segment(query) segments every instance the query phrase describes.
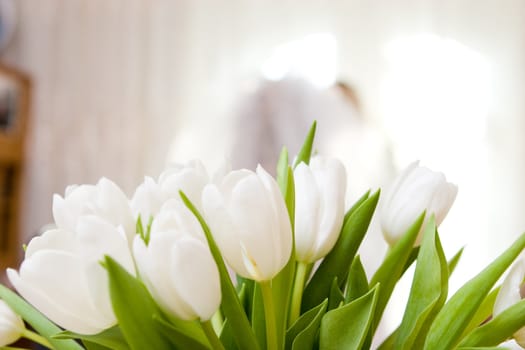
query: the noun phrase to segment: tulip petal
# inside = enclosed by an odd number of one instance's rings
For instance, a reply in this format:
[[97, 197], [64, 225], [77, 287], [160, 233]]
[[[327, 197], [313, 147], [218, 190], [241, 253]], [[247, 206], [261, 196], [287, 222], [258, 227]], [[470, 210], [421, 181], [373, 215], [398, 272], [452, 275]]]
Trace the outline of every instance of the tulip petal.
[[25, 254], [25, 258], [28, 259], [35, 253], [42, 250], [53, 250], [67, 252], [74, 252], [78, 250], [78, 243], [75, 241], [73, 233], [69, 231], [61, 229], [53, 229], [43, 233], [41, 236], [37, 236], [32, 239], [27, 246]]
[[206, 220], [209, 224], [215, 240], [221, 251], [223, 256], [229, 265], [240, 275], [246, 278], [251, 278], [250, 274], [246, 268], [241, 254], [240, 239], [237, 234], [237, 230], [226, 208], [224, 198], [216, 185], [210, 184], [205, 187], [203, 191], [203, 206]]
[[495, 301], [493, 311], [495, 316], [500, 314], [506, 309], [515, 304], [521, 300], [520, 290], [521, 284], [525, 275], [525, 262], [522, 258], [513, 265], [504, 281], [498, 294]]
[[193, 309], [193, 313], [199, 317], [202, 321], [209, 320], [219, 307], [220, 301], [220, 282], [217, 268], [207, 246], [200, 241], [190, 236], [187, 236], [180, 239], [173, 245], [171, 253], [170, 270], [171, 281], [174, 289], [178, 291], [178, 294], [182, 300]]
[[247, 263], [246, 270], [256, 272], [252, 277], [257, 281], [271, 279], [278, 272], [274, 263], [280, 251], [275, 245], [280, 243], [278, 222], [273, 209], [270, 205], [271, 199], [265, 188], [257, 176], [253, 175], [242, 179], [233, 190], [228, 209], [229, 215], [233, 220], [234, 224], [238, 231], [240, 243], [245, 247], [245, 256], [250, 257], [243, 261]]
[[82, 272], [86, 265], [75, 256], [64, 252], [50, 251], [40, 251], [33, 254], [32, 258], [22, 263], [19, 274], [12, 269], [8, 269], [8, 277], [19, 293], [45, 315], [60, 326], [71, 331], [84, 334], [95, 334], [115, 324], [115, 318], [108, 319], [97, 310], [90, 297], [88, 290], [87, 280]]
[[68, 189], [66, 199], [56, 194], [53, 197], [53, 214], [54, 220], [58, 228], [74, 230], [77, 217], [86, 213], [86, 204], [94, 200], [95, 194], [95, 186], [91, 185], [84, 185], [80, 186], [76, 186], [72, 189]]
[[195, 205], [200, 209], [201, 207], [201, 198], [202, 190], [209, 182], [209, 176], [203, 164], [198, 160], [194, 160], [182, 165], [178, 164], [174, 164], [171, 168], [166, 170], [159, 178], [159, 184], [168, 198], [179, 198], [179, 191], [182, 190]]
[[118, 229], [102, 219], [95, 216], [91, 215], [79, 218], [76, 228], [78, 243], [82, 248], [81, 255], [86, 259], [97, 262], [102, 261], [104, 255], [109, 255], [125, 268], [129, 273], [134, 274], [134, 266], [128, 246], [127, 238], [122, 236]]
[[194, 318], [191, 308], [179, 297], [177, 292], [173, 287], [172, 283], [169, 277], [171, 268], [169, 263], [172, 246], [176, 243], [177, 236], [170, 233], [159, 233], [152, 237], [147, 247], [138, 235], [135, 239], [133, 247], [136, 260], [142, 278], [153, 297], [162, 308], [176, 315], [182, 319], [190, 319]]
[[343, 223], [344, 215], [344, 207], [346, 188], [346, 176], [344, 168], [341, 162], [335, 159], [326, 159], [319, 157], [313, 157], [311, 164], [315, 178], [315, 183], [321, 194], [320, 213], [320, 218], [314, 251], [316, 255], [312, 256], [314, 261], [326, 255], [334, 246], [338, 238]]
[[305, 163], [300, 163], [296, 168], [294, 172], [294, 177], [296, 190], [295, 201], [295, 236], [296, 258], [298, 261], [309, 262], [314, 254], [314, 247], [316, 244], [316, 236], [319, 225], [319, 218], [320, 196], [313, 173]]
[[106, 178], [101, 178], [97, 184], [96, 199], [97, 210], [93, 214], [98, 215], [114, 225], [115, 226], [123, 226], [130, 241], [135, 233], [135, 222], [128, 199], [122, 190], [112, 181]]
[[444, 182], [437, 186], [433, 197], [428, 207], [428, 211], [431, 213], [435, 213], [436, 224], [440, 225], [448, 213], [457, 195], [458, 188], [455, 185]]
[[14, 342], [21, 337], [21, 333], [25, 330], [25, 326], [20, 316], [19, 316], [2, 300], [0, 300], [0, 347], [8, 345]]
[[270, 195], [268, 198], [269, 200], [269, 204], [273, 211], [273, 217], [276, 221], [278, 231], [274, 232], [273, 241], [273, 250], [275, 258], [273, 261], [274, 268], [273, 269], [275, 275], [284, 267], [289, 260], [292, 252], [293, 240], [292, 227], [287, 207], [281, 192], [279, 186], [272, 176], [259, 165], [257, 168], [257, 174]]
[[200, 224], [191, 211], [183, 204], [181, 200], [170, 199], [163, 205], [161, 210], [153, 222], [151, 228], [151, 234], [153, 235], [157, 232], [161, 232], [172, 231], [189, 233], [205, 242], [205, 237]]
[[[380, 205], [381, 215], [381, 224], [385, 238], [391, 245], [398, 241], [419, 214], [426, 210], [428, 215], [435, 214], [438, 223], [443, 219], [452, 204], [455, 197], [455, 186], [447, 183], [443, 174], [432, 171], [427, 168], [418, 166], [417, 162], [411, 164], [396, 180], [394, 184], [385, 196]], [[421, 231], [416, 241], [416, 245], [420, 244], [421, 235]], [[427, 216], [423, 225], [424, 228], [429, 216]]]
[[150, 177], [146, 176], [143, 183], [138, 186], [130, 202], [134, 217], [141, 216], [142, 220], [149, 220], [150, 217], [154, 217], [160, 210], [165, 200], [165, 196], [164, 196], [160, 186]]

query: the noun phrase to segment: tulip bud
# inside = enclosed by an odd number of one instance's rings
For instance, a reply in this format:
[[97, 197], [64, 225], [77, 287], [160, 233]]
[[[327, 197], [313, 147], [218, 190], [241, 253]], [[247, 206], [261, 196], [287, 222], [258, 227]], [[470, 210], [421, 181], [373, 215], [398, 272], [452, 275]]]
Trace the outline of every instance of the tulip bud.
[[134, 241], [133, 250], [140, 274], [152, 296], [164, 310], [184, 320], [191, 320], [198, 319], [202, 321], [209, 320], [219, 307], [221, 299], [219, 272], [207, 244], [202, 228], [191, 212], [179, 201], [173, 200], [165, 204], [152, 223], [150, 240], [147, 245], [141, 237], [137, 236]]
[[183, 165], [177, 164], [173, 164], [160, 175], [158, 182], [162, 191], [168, 199], [171, 198], [180, 198], [179, 191], [182, 190], [196, 207], [200, 210], [201, 208], [201, 196], [204, 186], [210, 182], [208, 174], [202, 162], [198, 160], [193, 160]]
[[102, 178], [96, 185], [91, 185], [69, 186], [66, 190], [65, 197], [55, 194], [53, 198], [53, 214], [55, 222], [58, 228], [73, 231], [75, 230], [78, 220], [83, 216], [91, 215], [96, 216], [106, 221], [116, 227], [122, 225], [130, 242], [135, 234], [135, 222], [126, 196], [116, 184], [106, 178]]
[[311, 159], [310, 164], [300, 163], [294, 171], [295, 189], [295, 236], [296, 258], [299, 262], [311, 263], [325, 256], [334, 246], [338, 238], [343, 223], [346, 186], [346, 176], [344, 167], [340, 161], [334, 158], [330, 159], [317, 156]]
[[199, 160], [194, 160], [184, 164], [172, 164], [159, 176], [158, 183], [150, 177], [146, 177], [143, 183], [138, 186], [130, 202], [131, 207], [135, 218], [141, 217], [143, 224], [147, 223], [150, 219], [155, 217], [159, 212], [166, 201], [173, 199], [180, 199], [179, 191], [182, 190], [195, 205], [200, 209], [201, 197], [203, 187], [209, 182], [209, 177], [206, 170], [203, 165]]
[[0, 300], [0, 347], [6, 346], [18, 340], [21, 336], [25, 328], [23, 320], [2, 300]]
[[276, 182], [262, 167], [258, 166], [256, 173], [248, 170], [241, 170], [233, 171], [226, 175], [219, 185], [211, 184], [204, 188], [202, 201], [205, 218], [210, 227], [215, 240], [228, 264], [241, 276], [258, 281], [270, 280], [285, 266], [290, 257], [292, 249], [292, 234], [290, 221], [284, 200]]
[[100, 263], [105, 255], [110, 255], [133, 275], [134, 267], [126, 236], [121, 227], [117, 228], [99, 217], [90, 215], [79, 217], [74, 231], [59, 229], [50, 230], [30, 241], [25, 252], [25, 259], [21, 264], [19, 272], [12, 269], [7, 270], [8, 278], [20, 295], [51, 320], [65, 329], [82, 334], [96, 334], [116, 324], [116, 318], [113, 312], [110, 299], [107, 273]]
[[420, 245], [421, 235], [426, 223], [431, 214], [435, 215], [436, 226], [442, 222], [452, 205], [457, 195], [457, 186], [446, 181], [445, 176], [441, 173], [435, 172], [425, 167], [418, 166], [418, 162], [414, 162], [407, 167], [396, 179], [391, 187], [386, 191], [384, 196], [380, 202], [380, 218], [383, 234], [388, 243], [392, 245], [396, 243], [424, 211], [426, 211], [426, 217], [421, 229], [416, 240], [416, 245]]
[[155, 182], [155, 180], [150, 177], [145, 177], [144, 182], [138, 186], [130, 202], [131, 207], [135, 218], [141, 217], [142, 222], [148, 222], [150, 218], [155, 216], [160, 210], [160, 209], [166, 200], [166, 196], [162, 191], [160, 185]]
[[[495, 301], [493, 309], [493, 316], [495, 317], [511, 306], [522, 300], [521, 287], [525, 274], [525, 261], [522, 259], [516, 262], [509, 272], [509, 273], [504, 280]], [[525, 349], [525, 326], [513, 334], [513, 337], [520, 346]]]

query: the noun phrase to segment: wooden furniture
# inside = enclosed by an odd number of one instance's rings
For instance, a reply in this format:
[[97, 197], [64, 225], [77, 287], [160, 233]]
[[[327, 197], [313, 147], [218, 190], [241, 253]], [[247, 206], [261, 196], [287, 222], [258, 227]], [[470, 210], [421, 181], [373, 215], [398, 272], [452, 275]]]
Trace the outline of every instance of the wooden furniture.
[[0, 279], [4, 280], [5, 267], [17, 267], [21, 256], [20, 225], [21, 186], [24, 158], [24, 149], [27, 121], [29, 112], [30, 84], [28, 77], [21, 72], [0, 64]]

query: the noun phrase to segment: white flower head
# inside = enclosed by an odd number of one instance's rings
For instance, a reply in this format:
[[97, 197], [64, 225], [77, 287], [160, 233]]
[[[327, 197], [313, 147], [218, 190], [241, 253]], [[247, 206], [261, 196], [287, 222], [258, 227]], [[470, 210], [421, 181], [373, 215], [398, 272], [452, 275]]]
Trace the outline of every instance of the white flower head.
[[218, 308], [221, 300], [220, 281], [218, 270], [207, 244], [202, 228], [191, 212], [179, 200], [170, 200], [163, 207], [152, 223], [150, 237], [147, 245], [141, 237], [137, 236], [134, 241], [133, 250], [140, 274], [152, 296], [164, 310], [184, 320], [209, 320]]
[[338, 159], [316, 156], [311, 159], [310, 164], [301, 163], [294, 169], [295, 193], [295, 229], [296, 259], [302, 262], [311, 263], [325, 256], [334, 246], [338, 238], [343, 223], [346, 186], [346, 173], [343, 165]]
[[452, 205], [457, 195], [457, 186], [451, 183], [447, 182], [445, 176], [441, 173], [435, 172], [425, 167], [419, 166], [418, 162], [414, 162], [407, 167], [395, 180], [391, 187], [386, 190], [380, 202], [379, 207], [381, 227], [385, 238], [390, 245], [395, 244], [404, 234], [422, 213], [426, 210], [426, 217], [418, 236], [416, 240], [416, 245], [420, 244], [422, 233], [426, 223], [431, 214], [434, 214], [437, 226], [442, 222]]
[[33, 238], [27, 246], [25, 257], [18, 272], [12, 269], [7, 270], [8, 278], [20, 295], [51, 320], [65, 329], [82, 334], [96, 334], [116, 324], [116, 318], [113, 312], [110, 299], [107, 272], [100, 264], [106, 254], [111, 256], [129, 272], [135, 275], [133, 262], [127, 238], [121, 227], [117, 228], [108, 222], [95, 215], [84, 215], [79, 218], [74, 231], [59, 228], [46, 231], [43, 235]]
[[58, 228], [73, 231], [75, 230], [77, 223], [81, 217], [90, 215], [98, 217], [116, 227], [122, 226], [125, 232], [127, 237], [131, 240], [135, 233], [135, 223], [129, 203], [128, 198], [116, 184], [106, 178], [102, 178], [96, 185], [89, 185], [71, 186], [67, 188], [64, 198], [56, 193], [53, 198], [53, 214], [55, 222]]
[[0, 300], [0, 347], [6, 346], [16, 341], [20, 338], [22, 334], [25, 329], [24, 323], [20, 316], [15, 313], [3, 300]]
[[255, 173], [246, 169], [229, 172], [220, 184], [210, 184], [204, 188], [202, 201], [205, 218], [224, 257], [230, 266], [241, 276], [259, 281], [264, 281], [273, 278], [285, 265], [290, 258], [292, 247], [292, 234], [290, 221], [284, 200], [276, 182], [260, 165]]

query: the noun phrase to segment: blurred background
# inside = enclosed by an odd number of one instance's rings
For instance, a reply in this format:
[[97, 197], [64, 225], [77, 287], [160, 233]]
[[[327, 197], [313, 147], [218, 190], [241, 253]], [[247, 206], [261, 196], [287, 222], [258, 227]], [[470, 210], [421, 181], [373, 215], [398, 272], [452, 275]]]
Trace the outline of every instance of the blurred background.
[[[367, 189], [388, 185], [393, 175], [414, 160], [443, 173], [460, 187], [457, 200], [440, 229], [444, 247], [449, 257], [466, 244], [466, 251], [452, 279], [452, 288], [481, 269], [525, 229], [525, 20], [525, 2], [518, 0], [363, 0], [325, 1], [301, 0], [275, 1], [233, 0], [225, 1], [144, 0], [0, 1], [0, 42], [2, 67], [0, 81], [0, 196], [0, 211], [4, 252], [2, 265], [14, 266], [18, 247], [51, 221], [52, 193], [63, 193], [67, 184], [94, 183], [103, 175], [120, 184], [129, 196], [145, 175], [157, 176], [168, 162], [201, 158], [212, 172], [227, 158], [236, 166], [253, 167], [259, 162], [270, 168], [284, 142], [294, 154], [313, 119], [319, 120], [318, 152], [342, 157], [349, 174], [349, 204]], [[364, 262], [370, 274], [386, 249], [378, 231], [363, 246]], [[393, 306], [403, 310], [403, 301]]]

